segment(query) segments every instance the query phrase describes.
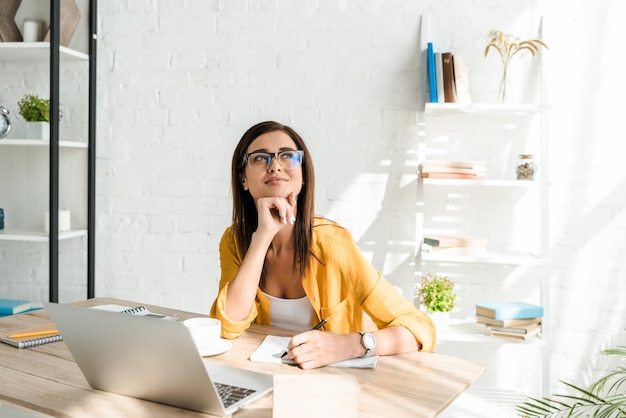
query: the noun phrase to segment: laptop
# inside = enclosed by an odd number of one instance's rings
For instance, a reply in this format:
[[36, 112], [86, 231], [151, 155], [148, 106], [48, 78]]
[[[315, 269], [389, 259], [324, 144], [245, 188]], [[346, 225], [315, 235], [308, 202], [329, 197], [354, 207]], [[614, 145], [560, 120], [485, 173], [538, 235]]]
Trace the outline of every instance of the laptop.
[[128, 315], [102, 310], [50, 303], [44, 303], [45, 309], [54, 323], [83, 374], [92, 388], [220, 416], [230, 415], [273, 389], [273, 375], [215, 364], [201, 357], [188, 330], [182, 322], [170, 321], [151, 317]]

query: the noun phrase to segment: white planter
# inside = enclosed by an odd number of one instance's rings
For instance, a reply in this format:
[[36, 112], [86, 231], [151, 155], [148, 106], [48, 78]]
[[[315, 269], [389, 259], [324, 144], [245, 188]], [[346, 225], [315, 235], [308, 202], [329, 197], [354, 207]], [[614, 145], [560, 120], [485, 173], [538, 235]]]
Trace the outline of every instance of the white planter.
[[26, 122], [26, 139], [35, 139], [50, 140], [50, 126], [49, 122]]
[[449, 324], [450, 312], [431, 312], [433, 313], [428, 313], [434, 324], [438, 333], [446, 333], [449, 329]]

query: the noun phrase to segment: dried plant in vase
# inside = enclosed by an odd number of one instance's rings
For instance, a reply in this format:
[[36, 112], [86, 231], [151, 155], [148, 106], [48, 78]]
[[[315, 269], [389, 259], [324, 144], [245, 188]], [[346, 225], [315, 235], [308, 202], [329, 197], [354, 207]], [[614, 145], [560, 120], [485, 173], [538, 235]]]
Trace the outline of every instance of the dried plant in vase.
[[484, 52], [486, 58], [491, 48], [497, 49], [501, 57], [503, 65], [503, 72], [500, 84], [499, 95], [500, 100], [504, 102], [506, 98], [506, 82], [508, 71], [508, 67], [513, 57], [522, 51], [529, 51], [534, 58], [542, 46], [548, 49], [547, 45], [539, 39], [533, 39], [521, 41], [515, 36], [499, 31], [492, 30], [488, 36], [489, 42]]

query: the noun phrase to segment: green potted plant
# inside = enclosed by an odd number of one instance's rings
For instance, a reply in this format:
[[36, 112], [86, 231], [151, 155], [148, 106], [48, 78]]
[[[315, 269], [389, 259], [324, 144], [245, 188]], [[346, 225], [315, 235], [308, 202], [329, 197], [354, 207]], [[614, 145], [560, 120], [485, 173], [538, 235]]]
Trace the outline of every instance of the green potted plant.
[[421, 283], [417, 291], [420, 300], [420, 304], [424, 307], [434, 321], [437, 328], [441, 331], [447, 330], [449, 318], [449, 313], [455, 307], [456, 295], [454, 291], [454, 283], [446, 276], [437, 275], [433, 273], [429, 273], [422, 277]]
[[[41, 98], [39, 96], [31, 94], [26, 94], [18, 103], [18, 112], [27, 123], [26, 126], [26, 137], [30, 139], [49, 139], [50, 105], [50, 100]], [[61, 117], [61, 113], [59, 113], [59, 117]]]
[[[626, 366], [622, 365], [609, 371], [593, 383], [587, 389], [561, 380], [571, 391], [567, 394], [557, 394], [540, 399], [529, 397], [527, 401], [517, 405], [516, 409], [519, 417], [592, 417], [617, 418], [626, 417]], [[617, 347], [601, 351], [600, 355], [622, 356], [622, 364], [626, 359], [626, 346], [617, 346]]]

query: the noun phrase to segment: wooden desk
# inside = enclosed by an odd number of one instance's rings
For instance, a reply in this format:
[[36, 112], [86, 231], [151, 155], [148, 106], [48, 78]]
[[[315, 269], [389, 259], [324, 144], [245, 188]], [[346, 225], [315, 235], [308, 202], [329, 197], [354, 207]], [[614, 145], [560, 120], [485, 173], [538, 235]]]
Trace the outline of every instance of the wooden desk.
[[[344, 369], [329, 367], [306, 371], [293, 366], [249, 362], [248, 358], [267, 334], [291, 336], [291, 332], [253, 324], [242, 336], [232, 341], [233, 347], [229, 352], [206, 359], [222, 364], [274, 374], [311, 374], [322, 373], [355, 375], [361, 386], [360, 409], [362, 417], [435, 417], [485, 372], [485, 366], [459, 358], [429, 353], [416, 353], [379, 357], [377, 369]], [[209, 415], [91, 389], [63, 342], [58, 342], [22, 350], [0, 342], [0, 401], [34, 410], [56, 417], [151, 417], [209, 417]], [[0, 332], [10, 331], [20, 327], [35, 325], [48, 320], [47, 312], [41, 310], [0, 318]], [[272, 417], [272, 393], [234, 414], [238, 417]], [[97, 298], [74, 304], [81, 306], [91, 306], [111, 303], [132, 306], [141, 304], [110, 298]], [[203, 315], [146, 305], [152, 311], [184, 319]]]

